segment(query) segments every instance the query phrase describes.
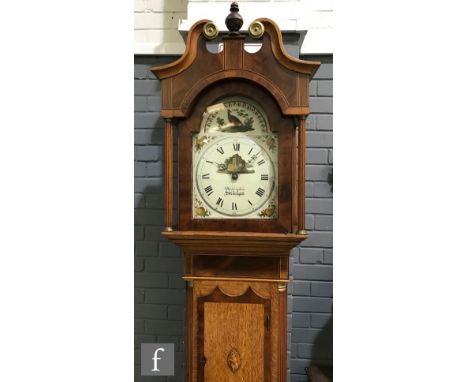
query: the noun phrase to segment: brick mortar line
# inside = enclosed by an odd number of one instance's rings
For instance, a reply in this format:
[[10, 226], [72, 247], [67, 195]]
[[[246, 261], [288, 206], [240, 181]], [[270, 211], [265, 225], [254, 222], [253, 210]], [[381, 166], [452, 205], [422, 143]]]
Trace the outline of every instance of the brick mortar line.
[[[305, 295], [300, 295], [294, 296], [293, 294], [293, 297], [305, 298], [309, 299], [310, 298], [326, 300], [330, 300], [334, 298], [332, 297], [317, 296]], [[309, 312], [295, 311], [293, 307], [293, 312], [299, 313], [310, 314], [312, 312]], [[328, 281], [326, 282], [332, 283], [332, 281]]]
[[[145, 176], [144, 178], [149, 180], [153, 180], [160, 179], [163, 177], [161, 176]], [[138, 162], [151, 163], [159, 163], [157, 162], [141, 161]], [[139, 192], [136, 194], [142, 195], [146, 195], [146, 193], [144, 192]], [[161, 207], [161, 209], [164, 209], [164, 207]]]

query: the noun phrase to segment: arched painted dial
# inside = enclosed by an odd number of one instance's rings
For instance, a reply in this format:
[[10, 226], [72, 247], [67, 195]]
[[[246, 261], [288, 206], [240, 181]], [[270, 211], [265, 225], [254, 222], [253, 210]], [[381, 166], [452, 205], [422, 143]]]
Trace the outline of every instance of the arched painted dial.
[[192, 179], [193, 183], [192, 216], [196, 219], [278, 219], [278, 195], [277, 191], [278, 163], [278, 135], [271, 131], [268, 117], [260, 104], [250, 98], [239, 96], [228, 96], [207, 106], [203, 114], [199, 133], [193, 136], [192, 159]]
[[229, 134], [229, 136], [221, 136], [208, 144], [200, 155], [196, 164], [195, 171], [196, 191], [206, 205], [214, 212], [225, 216], [238, 217], [249, 215], [254, 216], [263, 207], [268, 206], [272, 193], [276, 192], [276, 184], [277, 164], [270, 154], [267, 145], [260, 138], [245, 135]]

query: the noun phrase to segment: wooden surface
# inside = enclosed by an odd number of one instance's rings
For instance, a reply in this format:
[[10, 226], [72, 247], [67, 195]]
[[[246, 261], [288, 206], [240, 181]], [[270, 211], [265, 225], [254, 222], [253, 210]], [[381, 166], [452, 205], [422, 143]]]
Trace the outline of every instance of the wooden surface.
[[298, 195], [297, 199], [298, 207], [298, 233], [304, 233], [305, 227], [305, 172], [306, 150], [306, 123], [305, 116], [301, 116], [299, 124], [299, 131], [298, 133], [299, 137], [298, 142]]
[[320, 63], [295, 59], [287, 54], [282, 43], [281, 32], [274, 22], [266, 18], [261, 19], [265, 26], [265, 33], [261, 40], [262, 46], [259, 52], [252, 54], [244, 50], [244, 36], [230, 37], [224, 40], [225, 48], [221, 53], [210, 53], [206, 47], [206, 41], [202, 34], [202, 29], [207, 20], [202, 20], [192, 26], [188, 34], [186, 51], [180, 59], [167, 65], [151, 68], [152, 72], [162, 80], [162, 106], [161, 113], [162, 117], [188, 117], [192, 107], [200, 93], [208, 87], [218, 82], [228, 79], [241, 79], [253, 82], [265, 89], [274, 97], [284, 115], [303, 115], [309, 113], [309, 99], [308, 88], [310, 77], [318, 68]]
[[225, 277], [250, 278], [254, 274], [256, 278], [269, 279], [279, 279], [281, 275], [280, 260], [279, 256], [231, 256], [209, 255], [194, 255], [190, 275], [201, 277]]
[[[267, 92], [251, 83], [239, 81], [227, 81], [215, 87], [209, 89], [201, 95], [194, 108], [192, 117], [178, 123], [179, 139], [179, 209], [178, 230], [211, 231], [222, 229], [226, 231], [263, 232], [276, 232], [283, 233], [292, 232], [292, 211], [293, 197], [292, 186], [294, 182], [293, 177], [294, 173], [290, 159], [293, 151], [292, 141], [295, 130], [294, 121], [290, 118], [282, 116], [274, 100]], [[199, 132], [203, 114], [207, 106], [215, 103], [219, 99], [230, 95], [242, 96], [251, 98], [261, 105], [268, 117], [272, 131], [278, 134], [278, 205], [279, 219], [192, 219], [192, 136]]]
[[183, 248], [185, 252], [192, 254], [229, 254], [249, 256], [255, 255], [260, 256], [267, 256], [278, 255], [289, 256], [289, 251], [303, 241], [308, 235], [285, 234], [246, 232], [201, 231], [173, 231], [171, 232], [163, 232], [162, 235]]
[[283, 285], [288, 284], [289, 280], [287, 279], [269, 279], [261, 278], [239, 277], [233, 277], [211, 276], [183, 276], [182, 278], [187, 281], [204, 281], [202, 280], [209, 281], [234, 281], [239, 282], [237, 281], [248, 282], [263, 282], [274, 283], [279, 285]]
[[[202, 31], [208, 20], [202, 20], [194, 24], [187, 36], [187, 48], [183, 56], [175, 62], [150, 69], [161, 79], [162, 93], [162, 104], [161, 115], [166, 118], [181, 117], [178, 124], [179, 200], [178, 230], [214, 231], [221, 228], [226, 231], [271, 232], [285, 233], [304, 232], [305, 121], [303, 117], [309, 113], [309, 83], [311, 75], [318, 69], [320, 63], [298, 60], [288, 55], [283, 45], [281, 32], [273, 21], [263, 18], [259, 20], [265, 25], [265, 33], [259, 41], [262, 45], [259, 51], [252, 53], [245, 51], [245, 35], [222, 35], [223, 49], [220, 53], [209, 53]], [[279, 134], [278, 219], [265, 220], [259, 219], [226, 219], [222, 220], [208, 219], [192, 219], [192, 135], [198, 132], [203, 113], [207, 107], [221, 98], [232, 95], [248, 97], [262, 105], [268, 116], [273, 132]], [[171, 155], [172, 145], [172, 126], [169, 121], [166, 125], [166, 179], [172, 179]], [[166, 183], [166, 230], [172, 228], [172, 191]], [[296, 173], [296, 124], [293, 117], [302, 116], [299, 137], [298, 173]]]
[[[286, 321], [286, 311], [281, 307], [286, 305], [286, 294], [278, 291], [277, 283], [206, 280], [202, 281], [194, 280], [192, 300], [193, 308], [190, 317], [190, 325], [187, 330], [198, 343], [192, 343], [189, 353], [191, 358], [189, 362], [192, 366], [188, 374], [189, 382], [253, 381], [274, 382], [286, 382], [285, 371], [279, 370], [279, 359], [278, 352], [279, 348], [286, 349], [286, 337], [279, 335], [280, 320]], [[234, 346], [239, 350], [245, 370], [253, 379], [239, 373], [242, 367], [234, 375], [227, 367], [226, 358], [228, 353]], [[212, 315], [208, 319], [209, 325], [206, 329], [206, 304], [215, 304], [207, 312]], [[205, 375], [204, 371], [211, 362], [217, 364], [212, 367], [208, 366], [209, 374]], [[248, 339], [253, 336], [258, 343], [254, 346]], [[217, 379], [220, 375], [233, 376], [233, 379], [223, 378]], [[249, 347], [263, 350], [254, 353], [250, 351]], [[257, 306], [249, 307], [244, 306], [250, 304], [259, 305], [261, 309]], [[237, 335], [232, 334], [231, 328], [236, 329]], [[259, 340], [263, 332], [263, 342]], [[215, 306], [219, 303], [228, 304]], [[280, 299], [284, 300], [281, 306]], [[254, 330], [258, 334], [252, 334]], [[238, 378], [243, 375], [244, 379]], [[203, 356], [207, 359], [205, 363]]]
[[[249, 287], [242, 295], [230, 296], [217, 287], [210, 294], [198, 298], [198, 350], [199, 354], [198, 371], [198, 380], [209, 382], [224, 381], [228, 382], [241, 381], [270, 381], [270, 360], [271, 356], [270, 337], [270, 322], [271, 310], [270, 299], [261, 297]], [[229, 367], [228, 356], [233, 349], [238, 354], [236, 362], [236, 372]]]
[[192, 377], [192, 370], [194, 369], [193, 362], [193, 357], [194, 345], [196, 342], [192, 328], [194, 324], [193, 320], [194, 314], [193, 315], [194, 310], [193, 303], [194, 303], [193, 282], [191, 281], [186, 283], [186, 314], [185, 312], [186, 321], [185, 344], [186, 344], [185, 351], [186, 349], [185, 359], [186, 363], [185, 374], [185, 382], [196, 382]]
[[[293, 149], [291, 155], [291, 159], [293, 175], [293, 183], [292, 190], [293, 196], [292, 201], [293, 199], [292, 210], [292, 232], [298, 232], [298, 200], [297, 195], [298, 197], [298, 150]], [[298, 147], [298, 141], [297, 137], [299, 129], [299, 125], [298, 118], [294, 117], [293, 120], [294, 120], [295, 130], [292, 136], [292, 147]]]
[[172, 120], [169, 118], [165, 120], [165, 147], [164, 164], [165, 172], [164, 176], [165, 196], [166, 199], [165, 204], [165, 230], [168, 231], [172, 229], [172, 220], [173, 198], [173, 131]]
[[[263, 323], [265, 319], [262, 304], [220, 303], [206, 303], [205, 309], [204, 332], [204, 354], [207, 360], [203, 370], [205, 381], [224, 381], [228, 382], [243, 381], [256, 381], [260, 382], [269, 380], [265, 373], [268, 369], [268, 365], [266, 371], [264, 366], [264, 357], [265, 353], [264, 342], [265, 336]], [[235, 350], [238, 354], [236, 362], [239, 369], [234, 372], [227, 366], [227, 356]]]
[[[167, 65], [152, 68], [152, 72], [161, 80], [162, 101], [161, 116], [166, 119], [165, 150], [165, 230], [162, 234], [184, 250], [184, 278], [187, 282], [186, 341], [186, 382], [286, 382], [287, 354], [287, 283], [289, 276], [289, 255], [291, 250], [308, 236], [304, 232], [305, 188], [305, 118], [309, 112], [309, 84], [311, 76], [321, 63], [298, 60], [288, 55], [283, 45], [281, 32], [274, 22], [268, 19], [259, 19], [265, 27], [261, 49], [255, 53], [248, 53], [244, 48], [246, 35], [225, 35], [218, 40], [223, 42], [223, 51], [210, 54], [201, 31], [208, 20], [197, 21], [188, 33], [186, 51], [180, 59]], [[262, 106], [267, 114], [272, 131], [278, 135], [278, 219], [192, 219], [192, 135], [198, 133], [203, 113], [207, 107], [228, 96], [249, 97]], [[178, 118], [178, 227], [172, 227], [173, 132], [172, 121], [168, 118]]]
[[280, 295], [278, 299], [279, 309], [279, 318], [278, 322], [279, 326], [278, 334], [279, 338], [278, 343], [278, 369], [280, 374], [279, 379], [280, 382], [287, 382], [287, 376], [286, 372], [287, 368], [287, 320], [286, 316], [287, 308], [287, 284], [283, 284], [278, 288], [278, 292]]

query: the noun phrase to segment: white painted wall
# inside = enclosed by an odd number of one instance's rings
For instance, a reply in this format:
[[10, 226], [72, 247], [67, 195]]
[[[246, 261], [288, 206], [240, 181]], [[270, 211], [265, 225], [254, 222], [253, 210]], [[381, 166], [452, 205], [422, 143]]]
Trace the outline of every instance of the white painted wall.
[[[135, 0], [135, 23], [134, 28], [135, 54], [182, 54], [185, 49], [185, 45], [180, 32], [188, 31], [193, 23], [201, 19], [212, 19], [221, 30], [225, 29], [224, 20], [228, 14], [231, 1], [207, 0]], [[301, 50], [302, 54], [325, 53], [333, 53], [332, 35], [333, 15], [331, 0], [245, 0], [238, 2], [241, 14], [244, 20], [243, 29], [247, 29], [250, 22], [260, 17], [267, 17], [277, 22], [281, 29], [287, 31], [307, 31]]]

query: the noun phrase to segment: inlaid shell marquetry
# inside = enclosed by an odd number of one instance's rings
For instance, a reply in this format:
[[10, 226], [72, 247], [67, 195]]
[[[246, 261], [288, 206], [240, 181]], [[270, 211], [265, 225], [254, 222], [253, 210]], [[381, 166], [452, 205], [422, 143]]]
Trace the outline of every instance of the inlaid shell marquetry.
[[227, 364], [232, 373], [236, 373], [238, 371], [241, 366], [241, 356], [239, 352], [236, 348], [232, 348], [228, 354], [227, 359]]

